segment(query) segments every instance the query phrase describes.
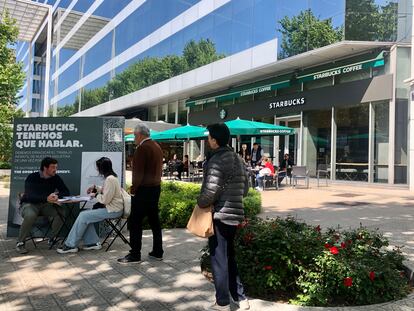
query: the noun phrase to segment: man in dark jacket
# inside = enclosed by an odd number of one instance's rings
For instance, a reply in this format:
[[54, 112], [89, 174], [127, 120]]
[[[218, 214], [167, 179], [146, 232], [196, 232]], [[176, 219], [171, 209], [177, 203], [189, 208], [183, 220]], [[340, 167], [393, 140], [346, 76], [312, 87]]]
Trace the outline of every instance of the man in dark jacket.
[[237, 227], [244, 219], [244, 213], [242, 199], [248, 193], [248, 178], [243, 160], [228, 146], [230, 135], [228, 127], [224, 124], [214, 124], [207, 127], [209, 132], [208, 143], [212, 151], [208, 156], [204, 171], [204, 178], [200, 194], [196, 203], [202, 208], [209, 208], [214, 205], [213, 222], [215, 235], [209, 238], [209, 245], [214, 283], [216, 291], [216, 301], [213, 306], [209, 306], [208, 310], [230, 310], [230, 295], [235, 303], [243, 310], [249, 309], [249, 304], [244, 293], [244, 289], [239, 278], [235, 259], [234, 240]]
[[137, 146], [134, 154], [133, 161], [132, 183], [131, 190], [132, 197], [131, 212], [128, 222], [130, 233], [130, 240], [131, 250], [126, 256], [118, 259], [119, 264], [141, 263], [142, 231], [142, 223], [144, 218], [148, 216], [148, 222], [151, 228], [153, 235], [153, 250], [148, 254], [151, 259], [162, 260], [163, 256], [162, 239], [162, 232], [159, 217], [159, 208], [158, 206], [161, 188], [161, 181], [163, 161], [163, 154], [161, 148], [157, 143], [150, 139], [150, 130], [145, 124], [141, 123], [135, 127], [135, 142]]
[[57, 170], [57, 160], [46, 156], [41, 163], [40, 171], [30, 174], [25, 181], [25, 191], [21, 199], [21, 213], [23, 218], [23, 222], [20, 228], [18, 240], [16, 246], [16, 251], [22, 254], [28, 253], [25, 247], [25, 241], [31, 230], [38, 216], [54, 216], [51, 233], [52, 237], [56, 237], [63, 224], [62, 218], [64, 215], [64, 209], [57, 204], [59, 196], [60, 197], [69, 195], [69, 191], [61, 178], [56, 174]]

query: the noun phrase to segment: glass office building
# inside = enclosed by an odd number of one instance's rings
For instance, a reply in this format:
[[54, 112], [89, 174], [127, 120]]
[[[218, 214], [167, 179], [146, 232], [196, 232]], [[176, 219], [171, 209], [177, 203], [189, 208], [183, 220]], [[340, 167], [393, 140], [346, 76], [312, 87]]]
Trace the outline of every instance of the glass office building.
[[[332, 178], [365, 182], [408, 183], [408, 87], [404, 82], [410, 75], [411, 2], [407, 0], [192, 0], [40, 0], [32, 4], [47, 9], [42, 21], [31, 39], [19, 42], [16, 48], [17, 59], [23, 62], [27, 75], [27, 82], [21, 91], [20, 107], [30, 115], [78, 116], [109, 115], [123, 115], [128, 118], [137, 117], [143, 120], [185, 124], [208, 124], [219, 120], [219, 112], [224, 109], [228, 118], [242, 117], [290, 126], [297, 129], [295, 135], [284, 137], [242, 137], [243, 142], [259, 141], [276, 164], [282, 153], [290, 153], [298, 164], [306, 165], [314, 173], [319, 166], [329, 166]], [[303, 99], [304, 105], [288, 104]]]

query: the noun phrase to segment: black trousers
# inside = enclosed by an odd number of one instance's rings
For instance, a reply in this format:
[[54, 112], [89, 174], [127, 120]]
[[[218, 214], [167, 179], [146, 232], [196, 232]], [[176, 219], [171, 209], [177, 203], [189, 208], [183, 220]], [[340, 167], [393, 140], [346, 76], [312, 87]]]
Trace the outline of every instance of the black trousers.
[[214, 233], [216, 234], [209, 238], [209, 245], [214, 283], [216, 292], [216, 300], [217, 304], [222, 306], [229, 305], [230, 301], [229, 293], [235, 301], [245, 300], [244, 288], [240, 280], [238, 273], [237, 264], [235, 258], [234, 242], [237, 226], [227, 225], [217, 220], [214, 220]]
[[148, 216], [148, 222], [151, 228], [153, 235], [153, 246], [152, 251], [158, 256], [163, 256], [162, 239], [162, 232], [159, 217], [159, 210], [158, 205], [160, 194], [160, 186], [156, 186], [154, 187], [139, 187], [132, 199], [131, 210], [131, 214], [128, 221], [128, 225], [130, 232], [130, 242], [131, 248], [130, 252], [132, 256], [140, 258], [142, 245], [142, 223], [144, 218]]

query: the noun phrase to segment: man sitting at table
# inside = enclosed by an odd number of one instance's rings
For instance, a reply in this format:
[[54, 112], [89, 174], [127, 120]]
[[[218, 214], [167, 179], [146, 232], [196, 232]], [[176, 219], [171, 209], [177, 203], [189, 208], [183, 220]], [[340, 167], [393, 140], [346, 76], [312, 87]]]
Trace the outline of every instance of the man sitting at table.
[[278, 180], [279, 187], [285, 176], [290, 176], [291, 174], [291, 168], [294, 164], [292, 160], [290, 158], [289, 154], [285, 154], [284, 157], [281, 162], [279, 167]]
[[56, 174], [58, 161], [54, 158], [46, 157], [41, 161], [40, 170], [29, 175], [25, 181], [25, 191], [21, 199], [21, 214], [23, 218], [23, 222], [20, 228], [18, 239], [16, 246], [16, 251], [22, 255], [28, 252], [25, 246], [26, 237], [29, 236], [33, 226], [38, 216], [50, 216], [54, 217], [51, 229], [51, 234], [52, 238], [56, 237], [63, 224], [62, 218], [64, 217], [64, 208], [57, 204], [59, 196], [60, 197], [69, 195], [69, 191], [61, 178]]

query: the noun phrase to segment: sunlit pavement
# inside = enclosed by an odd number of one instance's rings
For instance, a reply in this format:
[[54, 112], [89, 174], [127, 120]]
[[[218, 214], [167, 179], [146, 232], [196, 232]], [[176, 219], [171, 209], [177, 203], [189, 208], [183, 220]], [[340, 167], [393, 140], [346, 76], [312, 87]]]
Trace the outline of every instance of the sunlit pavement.
[[[46, 243], [40, 243], [36, 250], [29, 242], [26, 247], [31, 251], [26, 255], [19, 255], [14, 252], [15, 238], [6, 238], [6, 226], [8, 199], [8, 189], [0, 188], [0, 252], [2, 259], [0, 263], [0, 310], [180, 310], [201, 310], [210, 304], [214, 296], [214, 288], [200, 273], [199, 263], [200, 249], [207, 243], [202, 239], [195, 238], [182, 229], [164, 230], [165, 259], [161, 262], [147, 260], [146, 255], [151, 248], [151, 233], [146, 230], [143, 240], [143, 263], [125, 266], [117, 264], [116, 259], [126, 254], [129, 249], [120, 241], [116, 241], [109, 252], [99, 251], [81, 251], [75, 254], [59, 255], [53, 250], [48, 251]], [[324, 228], [329, 226], [356, 227], [360, 222], [370, 227], [377, 227], [387, 235], [394, 244], [403, 245], [409, 259], [414, 263], [414, 208], [412, 203], [414, 195], [406, 190], [396, 189], [384, 189], [338, 185], [331, 185], [326, 188], [316, 188], [311, 182], [311, 189], [295, 189], [285, 186], [280, 191], [272, 190], [265, 191], [262, 196], [264, 209], [261, 216], [269, 217], [293, 215], [310, 223], [319, 224]], [[325, 308], [325, 310], [414, 310], [414, 295], [397, 302], [374, 306], [347, 308]], [[319, 310], [321, 308], [306, 308], [252, 300], [252, 310], [290, 310], [294, 311]]]

